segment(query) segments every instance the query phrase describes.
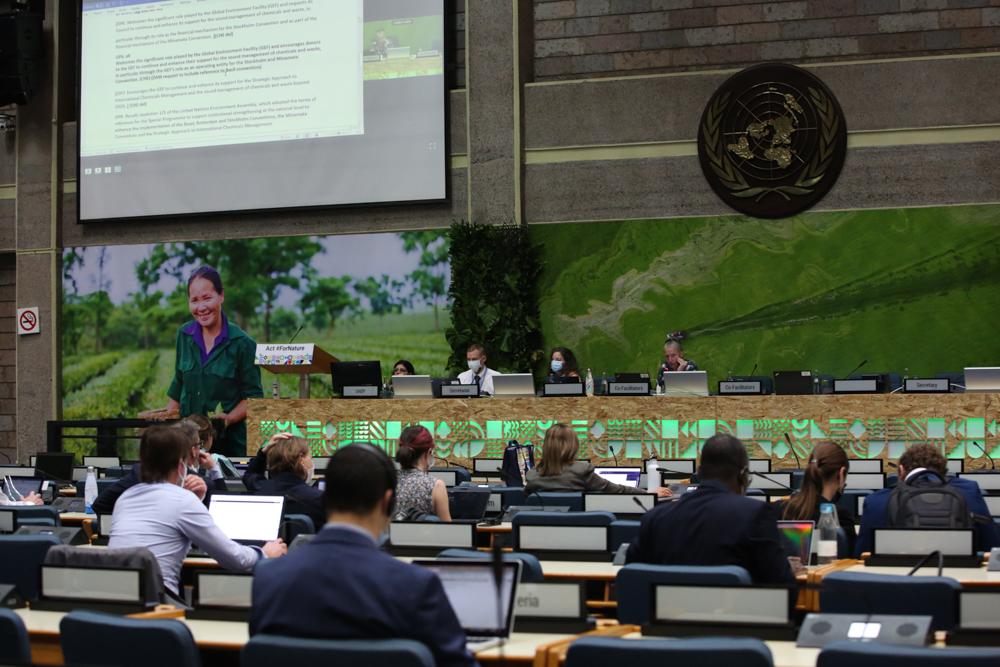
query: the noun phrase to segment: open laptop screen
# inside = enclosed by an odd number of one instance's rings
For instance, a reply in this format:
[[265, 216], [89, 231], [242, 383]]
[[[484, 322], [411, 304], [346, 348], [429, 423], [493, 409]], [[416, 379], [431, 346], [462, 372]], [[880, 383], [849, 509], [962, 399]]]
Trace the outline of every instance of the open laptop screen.
[[468, 636], [477, 637], [505, 637], [509, 635], [512, 624], [519, 563], [503, 562], [503, 574], [500, 589], [500, 603], [497, 605], [497, 590], [494, 578], [492, 561], [435, 560], [415, 562], [435, 572], [441, 580], [444, 590], [459, 621]]
[[279, 531], [284, 500], [284, 496], [260, 496], [212, 494], [209, 510], [213, 520], [226, 536], [234, 540], [267, 542], [276, 539]]
[[798, 557], [803, 565], [808, 565], [810, 560], [815, 525], [813, 521], [782, 521], [777, 522], [782, 543], [786, 556]]
[[600, 477], [608, 481], [616, 484], [636, 488], [639, 483], [642, 470], [638, 467], [597, 467], [594, 472]]

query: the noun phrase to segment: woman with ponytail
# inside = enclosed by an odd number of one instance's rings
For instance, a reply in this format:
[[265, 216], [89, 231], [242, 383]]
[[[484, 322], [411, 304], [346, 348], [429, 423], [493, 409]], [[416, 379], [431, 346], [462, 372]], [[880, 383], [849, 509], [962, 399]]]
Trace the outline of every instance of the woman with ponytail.
[[[779, 505], [779, 513], [784, 520], [809, 520], [818, 522], [820, 513], [820, 505], [826, 503], [837, 504], [846, 486], [846, 478], [849, 468], [849, 460], [844, 450], [837, 444], [826, 442], [818, 445], [814, 448], [806, 467], [802, 486], [796, 494]], [[855, 517], [852, 513], [838, 506], [837, 510], [840, 526], [844, 529], [848, 542], [848, 553], [853, 553], [856, 536]]]
[[432, 466], [434, 458], [434, 441], [430, 432], [424, 426], [410, 426], [403, 430], [399, 439], [396, 459], [400, 466], [396, 495], [397, 503], [394, 518], [398, 520], [408, 520], [431, 514], [436, 515], [441, 521], [451, 521], [447, 491], [443, 480], [436, 480], [427, 473]]

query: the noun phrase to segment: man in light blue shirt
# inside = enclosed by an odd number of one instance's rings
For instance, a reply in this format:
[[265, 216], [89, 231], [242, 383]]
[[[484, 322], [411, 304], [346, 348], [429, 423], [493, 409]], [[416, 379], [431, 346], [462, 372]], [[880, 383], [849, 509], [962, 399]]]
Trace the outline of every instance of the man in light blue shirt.
[[288, 551], [281, 539], [266, 543], [262, 548], [243, 546], [231, 540], [217, 527], [208, 511], [196, 495], [182, 486], [187, 472], [185, 458], [189, 443], [181, 430], [167, 426], [154, 426], [143, 432], [140, 447], [141, 482], [125, 491], [115, 502], [109, 548], [147, 547], [158, 560], [165, 588], [175, 595], [180, 594], [179, 581], [182, 562], [194, 542], [225, 569], [249, 570], [263, 557], [280, 557]]

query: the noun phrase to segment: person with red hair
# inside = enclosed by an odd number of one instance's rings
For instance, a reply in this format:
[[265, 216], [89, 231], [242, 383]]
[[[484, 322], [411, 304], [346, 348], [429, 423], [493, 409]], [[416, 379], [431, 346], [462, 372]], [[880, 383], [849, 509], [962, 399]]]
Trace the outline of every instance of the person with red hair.
[[447, 491], [444, 482], [429, 475], [428, 471], [434, 464], [434, 440], [430, 432], [424, 426], [410, 426], [402, 431], [398, 444], [396, 459], [401, 468], [397, 485], [395, 519], [400, 520], [414, 520], [426, 515], [436, 515], [441, 521], [451, 521]]

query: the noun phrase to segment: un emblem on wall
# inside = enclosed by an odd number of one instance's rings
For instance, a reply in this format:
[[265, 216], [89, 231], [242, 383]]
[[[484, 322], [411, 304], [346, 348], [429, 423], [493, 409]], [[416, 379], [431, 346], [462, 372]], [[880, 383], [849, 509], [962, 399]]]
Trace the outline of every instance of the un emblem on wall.
[[837, 100], [821, 80], [806, 70], [783, 64], [763, 64], [746, 69], [730, 77], [712, 96], [701, 118], [698, 137], [698, 149], [701, 167], [708, 182], [721, 199], [739, 212], [759, 218], [782, 218], [807, 210], [820, 201], [838, 179], [846, 154], [846, 122]]

